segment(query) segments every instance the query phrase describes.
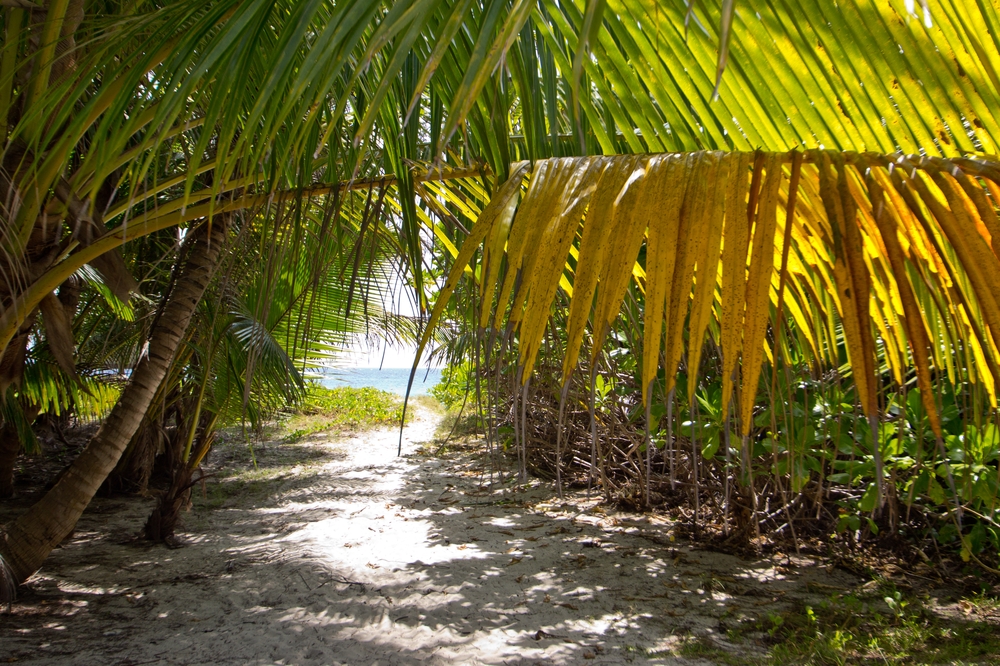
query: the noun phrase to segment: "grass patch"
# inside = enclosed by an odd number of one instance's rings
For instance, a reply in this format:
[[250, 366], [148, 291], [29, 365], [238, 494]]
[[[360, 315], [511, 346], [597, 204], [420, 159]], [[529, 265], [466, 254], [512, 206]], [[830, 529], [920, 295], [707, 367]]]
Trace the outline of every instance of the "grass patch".
[[960, 618], [933, 609], [929, 599], [903, 593], [889, 584], [883, 584], [864, 594], [843, 594], [832, 597], [815, 607], [805, 606], [783, 613], [769, 613], [755, 620], [745, 620], [728, 630], [728, 639], [737, 645], [752, 646], [758, 655], [733, 653], [707, 638], [692, 638], [679, 649], [682, 656], [708, 659], [733, 666], [768, 666], [782, 664], [798, 664], [812, 666], [844, 666], [858, 664], [995, 664], [1000, 658], [1000, 623], [990, 611], [997, 607], [997, 600], [984, 595], [959, 601]]
[[360, 430], [398, 424], [402, 416], [402, 400], [398, 395], [372, 388], [339, 387], [331, 389], [313, 383], [309, 388], [306, 396], [302, 403], [283, 425], [283, 439], [288, 442], [297, 441], [309, 435], [330, 430]]
[[408, 413], [416, 408], [423, 409], [439, 415], [444, 410], [443, 406], [436, 398], [429, 394], [422, 394], [420, 395], [410, 396], [409, 401]]

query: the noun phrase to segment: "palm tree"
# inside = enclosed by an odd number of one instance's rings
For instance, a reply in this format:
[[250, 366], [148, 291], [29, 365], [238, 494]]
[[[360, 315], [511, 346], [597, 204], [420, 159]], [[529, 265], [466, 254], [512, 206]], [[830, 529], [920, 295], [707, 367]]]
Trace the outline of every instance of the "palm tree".
[[[144, 428], [161, 436], [156, 438], [135, 437], [120, 462], [118, 479], [141, 493], [147, 487], [159, 441], [164, 441], [172, 482], [147, 524], [146, 535], [157, 542], [170, 537], [202, 460], [210, 451], [218, 424], [241, 422], [257, 430], [280, 411], [305, 396], [305, 373], [313, 363], [330, 360], [352, 335], [363, 333], [369, 325], [378, 327], [378, 335], [400, 340], [413, 339], [408, 320], [384, 311], [385, 289], [392, 278], [390, 260], [400, 254], [397, 238], [386, 230], [387, 206], [371, 202], [386, 202], [386, 190], [373, 187], [367, 192], [355, 192], [300, 207], [301, 223], [274, 229], [260, 217], [250, 218], [233, 240], [237, 244], [222, 259], [218, 277], [200, 303], [194, 322], [150, 410], [146, 411]], [[268, 247], [267, 267], [261, 270], [260, 247]], [[169, 418], [174, 423], [172, 436], [161, 438]]]
[[23, 580], [38, 568], [52, 549], [51, 541], [61, 542], [73, 529], [79, 517], [103, 481], [112, 470], [138, 426], [170, 365], [197, 306], [215, 270], [224, 245], [228, 222], [223, 215], [193, 231], [188, 242], [187, 257], [169, 298], [151, 333], [147, 351], [136, 367], [117, 404], [87, 447], [61, 477], [54, 487], [26, 513], [8, 527], [5, 537], [5, 560], [18, 580]]
[[[422, 72], [429, 76], [467, 19], [468, 3], [442, 1], [375, 3], [360, 0], [346, 3], [203, 2], [109, 4], [105, 14], [83, 15], [83, 2], [54, 2], [44, 11], [24, 2], [4, 9], [5, 42], [0, 64], [0, 109], [4, 118], [3, 192], [6, 205], [0, 237], [3, 252], [0, 325], [0, 390], [18, 384], [26, 346], [41, 308], [50, 338], [73, 340], [56, 315], [48, 317], [44, 306], [51, 293], [89, 263], [121, 300], [135, 286], [117, 250], [126, 242], [176, 225], [199, 225], [244, 211], [269, 216], [276, 228], [293, 229], [302, 218], [293, 212], [306, 200], [371, 187], [365, 176], [393, 185], [400, 193], [399, 243], [418, 287], [422, 281], [418, 222], [406, 160], [415, 158], [420, 110], [408, 121], [407, 105], [421, 102]], [[67, 532], [133, 436], [187, 326], [168, 335], [152, 369], [138, 366], [113, 413], [75, 466], [45, 500], [8, 531], [0, 550], [20, 580], [29, 575]], [[476, 71], [492, 71], [531, 6], [524, 2], [512, 14], [501, 1], [472, 12], [484, 31], [475, 44]], [[484, 81], [477, 78], [462, 82], [455, 93], [456, 107], [467, 103]], [[204, 288], [188, 297], [175, 321], [188, 321]], [[431, 62], [420, 68], [412, 55], [415, 48], [431, 52]], [[62, 348], [60, 358], [72, 360], [72, 349]], [[346, 133], [359, 145], [341, 141]]]
[[[919, 379], [929, 366], [913, 302], [918, 304], [929, 341], [978, 345], [977, 361], [962, 365], [963, 376], [994, 380], [993, 255], [982, 250], [994, 224], [991, 155], [997, 138], [997, 12], [989, 2], [934, 4], [926, 21], [912, 14], [912, 2], [770, 2], [753, 6], [659, 0], [483, 0], [248, 2], [107, 3], [105, 16], [81, 16], [82, 2], [58, 0], [44, 12], [8, 6], [0, 68], [0, 111], [5, 121], [3, 262], [0, 285], [0, 390], [17, 381], [22, 346], [31, 334], [39, 308], [49, 328], [43, 301], [88, 262], [124, 297], [133, 285], [113, 251], [142, 235], [246, 210], [294, 223], [295, 202], [351, 190], [364, 177], [392, 184], [399, 205], [399, 246], [424, 302], [420, 226], [425, 218], [445, 248], [461, 245], [444, 293], [450, 292], [483, 241], [482, 301], [519, 329], [521, 377], [527, 380], [558, 288], [578, 295], [570, 303], [566, 381], [589, 319], [599, 340], [615, 317], [631, 282], [646, 291], [645, 398], [665, 327], [668, 378], [676, 367], [694, 280], [690, 357], [717, 319], [729, 381], [742, 365], [741, 424], [754, 398], [771, 302], [816, 349], [816, 358], [833, 362], [841, 329], [864, 411], [874, 415], [874, 323], [897, 371], [915, 364]], [[439, 179], [446, 163], [460, 176], [495, 174], [495, 180], [457, 181], [448, 203], [416, 198], [418, 179]], [[0, 549], [23, 578], [63, 530], [39, 527], [30, 555], [12, 554], [10, 538]], [[467, 236], [441, 212], [468, 208], [475, 192], [491, 200]], [[415, 176], [408, 167], [421, 158], [434, 164]], [[723, 267], [720, 296], [712, 289], [720, 259]], [[634, 263], [642, 246], [653, 267]], [[664, 219], [654, 213], [675, 208], [683, 214]], [[561, 269], [566, 254], [575, 254], [572, 271]], [[84, 491], [72, 503], [82, 510], [89, 498]], [[894, 224], [902, 254], [891, 248]], [[125, 446], [107, 445], [109, 459]], [[617, 220], [629, 233], [610, 233]]]

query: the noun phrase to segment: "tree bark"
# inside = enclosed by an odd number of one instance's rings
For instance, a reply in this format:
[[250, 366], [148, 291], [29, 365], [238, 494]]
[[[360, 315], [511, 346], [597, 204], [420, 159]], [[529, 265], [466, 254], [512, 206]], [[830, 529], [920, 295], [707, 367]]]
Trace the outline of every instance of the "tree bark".
[[134, 369], [130, 381], [109, 416], [84, 450], [50, 491], [14, 523], [0, 540], [0, 555], [18, 583], [23, 582], [40, 567], [48, 555], [74, 528], [79, 518], [108, 475], [112, 472], [124, 450], [139, 426], [185, 334], [192, 317], [219, 261], [227, 224], [217, 218], [209, 231], [207, 224], [191, 232], [188, 257], [150, 336], [146, 353]]
[[[0, 397], [6, 392], [11, 385], [19, 386], [22, 378], [26, 357], [27, 345], [36, 316], [32, 315], [25, 324], [0, 358]], [[14, 493], [14, 471], [22, 446], [21, 440], [14, 424], [5, 422], [0, 416], [0, 498], [11, 498]]]
[[[172, 456], [171, 467], [172, 477], [170, 486], [148, 518], [144, 528], [146, 538], [157, 543], [168, 542], [172, 539], [182, 511], [190, 507], [191, 489], [203, 476], [196, 480], [192, 478], [210, 449], [214, 439], [214, 430], [215, 416], [204, 410], [199, 421], [199, 434], [188, 459], [184, 460], [184, 449], [185, 441], [182, 437], [176, 442], [171, 442], [169, 446], [177, 445]], [[183, 433], [184, 429], [180, 427], [179, 432]]]
[[159, 419], [152, 420], [147, 415], [107, 481], [107, 489], [111, 492], [120, 492], [141, 495], [147, 492], [156, 459], [161, 448], [165, 448], [170, 445], [169, 437]]
[[13, 427], [2, 425], [0, 429], [0, 499], [13, 497], [14, 492], [14, 471], [21, 444], [17, 434]]

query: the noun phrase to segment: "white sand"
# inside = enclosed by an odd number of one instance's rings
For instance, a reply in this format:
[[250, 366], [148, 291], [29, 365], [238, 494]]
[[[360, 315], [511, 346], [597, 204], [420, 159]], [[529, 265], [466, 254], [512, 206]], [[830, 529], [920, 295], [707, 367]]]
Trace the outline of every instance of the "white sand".
[[9, 616], [0, 616], [0, 659], [32, 664], [528, 664], [708, 663], [676, 656], [678, 645], [694, 636], [707, 637], [725, 648], [725, 627], [804, 601], [818, 604], [824, 592], [857, 584], [848, 574], [808, 565], [781, 567], [771, 560], [747, 561], [670, 542], [669, 524], [638, 514], [605, 514], [581, 493], [557, 501], [547, 483], [507, 494], [479, 474], [480, 462], [470, 453], [436, 457], [412, 454], [434, 432], [434, 418], [425, 414], [407, 429], [403, 457], [396, 457], [396, 433], [386, 430], [337, 441], [314, 437], [304, 446], [320, 458], [249, 485], [210, 509], [199, 489], [179, 535], [189, 545], [173, 550], [133, 540], [151, 504], [132, 500], [96, 499], [71, 540], [55, 552]]

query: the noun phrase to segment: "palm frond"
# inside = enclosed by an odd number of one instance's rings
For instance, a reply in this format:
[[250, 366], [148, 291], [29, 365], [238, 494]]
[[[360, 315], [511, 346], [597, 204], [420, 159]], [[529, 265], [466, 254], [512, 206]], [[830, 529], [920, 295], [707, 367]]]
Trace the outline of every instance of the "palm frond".
[[[681, 359], [683, 334], [687, 329], [689, 372], [695, 373], [706, 330], [714, 330], [728, 371], [742, 367], [741, 422], [749, 425], [762, 361], [774, 355], [776, 312], [811, 341], [805, 351], [818, 366], [837, 369], [848, 361], [864, 412], [873, 417], [878, 410], [877, 346], [883, 349], [888, 372], [899, 381], [914, 371], [928, 414], [936, 414], [930, 375], [933, 361], [965, 349], [965, 362], [954, 366], [960, 380], [982, 384], [995, 407], [999, 357], [995, 331], [1000, 331], [996, 291], [989, 286], [1000, 284], [1000, 261], [994, 249], [998, 163], [981, 160], [813, 151], [804, 154], [712, 152], [595, 158], [560, 158], [535, 162], [528, 187], [508, 229], [501, 213], [514, 207], [521, 194], [521, 172], [506, 183], [483, 212], [460, 251], [432, 319], [432, 327], [477, 248], [498, 231], [502, 236], [496, 247], [506, 246], [507, 273], [501, 285], [492, 272], [486, 294], [499, 286], [496, 299], [483, 300], [484, 321], [505, 322], [517, 333], [524, 382], [530, 376], [561, 279], [569, 282], [569, 337], [563, 383], [574, 368], [586, 321], [593, 322], [596, 351], [619, 310], [630, 280], [642, 289], [645, 308], [643, 386], [648, 389], [664, 356], [668, 392]], [[827, 334], [831, 319], [843, 326], [843, 337]], [[568, 262], [571, 244], [579, 243], [575, 262]]]
[[[933, 25], [911, 19], [903, 0], [881, 3], [863, 1], [735, 4], [689, 3], [705, 30], [686, 31], [687, 3], [658, 0], [609, 0], [603, 29], [590, 47], [595, 56], [584, 62], [593, 87], [579, 99], [604, 152], [620, 152], [614, 137], [620, 135], [632, 151], [751, 150], [821, 149], [938, 154], [944, 156], [997, 153], [1000, 55], [987, 27], [997, 25], [997, 12], [990, 3], [941, 3], [932, 8]], [[533, 16], [564, 77], [569, 76], [592, 3], [542, 1], [547, 13]], [[728, 64], [719, 79], [720, 57]], [[603, 118], [602, 104], [611, 112]]]

